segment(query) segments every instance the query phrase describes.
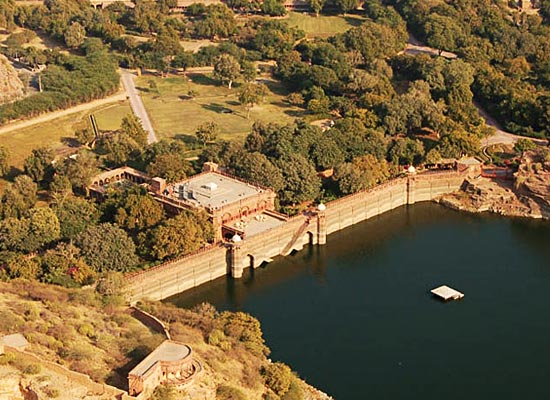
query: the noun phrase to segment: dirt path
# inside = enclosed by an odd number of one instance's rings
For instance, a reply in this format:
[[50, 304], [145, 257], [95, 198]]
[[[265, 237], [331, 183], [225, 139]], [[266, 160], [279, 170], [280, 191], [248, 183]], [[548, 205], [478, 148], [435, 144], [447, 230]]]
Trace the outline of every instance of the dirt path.
[[26, 128], [34, 125], [46, 122], [75, 113], [93, 109], [103, 105], [125, 100], [127, 95], [123, 92], [105, 98], [82, 104], [63, 110], [56, 111], [41, 115], [31, 119], [14, 122], [0, 127], [0, 134], [3, 134], [11, 132], [15, 130]]
[[[503, 130], [499, 123], [484, 110], [475, 100], [473, 103], [480, 115], [484, 120], [487, 125], [495, 129], [495, 134], [482, 140], [482, 148], [497, 144], [514, 144], [521, 138], [530, 140], [539, 145], [544, 146], [548, 145], [548, 141], [543, 139], [539, 139], [513, 134]], [[414, 55], [422, 53], [444, 57], [450, 59], [454, 59], [458, 58], [457, 54], [444, 51], [440, 54], [438, 50], [425, 45], [409, 33], [409, 40], [405, 49], [401, 53]]]
[[141, 121], [143, 127], [148, 134], [148, 142], [149, 144], [157, 142], [158, 140], [140, 95], [135, 85], [134, 76], [130, 71], [122, 70], [121, 72], [122, 82], [134, 113]]

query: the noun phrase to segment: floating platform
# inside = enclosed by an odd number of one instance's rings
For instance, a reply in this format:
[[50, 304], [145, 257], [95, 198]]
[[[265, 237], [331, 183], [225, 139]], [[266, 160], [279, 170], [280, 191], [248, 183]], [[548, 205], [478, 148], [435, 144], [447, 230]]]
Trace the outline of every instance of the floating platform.
[[456, 300], [464, 298], [464, 294], [460, 292], [445, 285], [444, 285], [437, 288], [431, 290], [431, 293], [437, 296], [446, 301], [449, 300]]

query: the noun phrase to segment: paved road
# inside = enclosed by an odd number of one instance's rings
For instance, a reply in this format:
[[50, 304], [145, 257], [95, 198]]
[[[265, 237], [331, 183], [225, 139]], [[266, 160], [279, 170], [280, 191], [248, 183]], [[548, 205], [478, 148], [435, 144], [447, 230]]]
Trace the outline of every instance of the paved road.
[[118, 102], [126, 99], [125, 93], [119, 93], [114, 95], [87, 103], [82, 104], [63, 110], [56, 111], [41, 115], [31, 119], [11, 123], [0, 127], [0, 134], [4, 134], [16, 130], [21, 129], [38, 124], [50, 121], [60, 117], [66, 116], [75, 113], [90, 110], [102, 105]]
[[122, 82], [134, 113], [141, 121], [143, 127], [148, 134], [148, 143], [150, 144], [158, 141], [152, 125], [142, 100], [135, 86], [134, 75], [130, 72], [126, 70], [121, 71]]
[[[545, 146], [548, 145], [548, 141], [543, 139], [537, 139], [513, 134], [503, 130], [499, 123], [493, 118], [478, 104], [474, 101], [473, 105], [477, 108], [480, 115], [485, 121], [486, 125], [495, 128], [495, 134], [482, 140], [482, 148], [497, 144], [515, 144], [519, 138], [528, 139], [539, 145]], [[443, 51], [441, 55], [440, 55], [438, 50], [425, 45], [415, 38], [413, 35], [409, 34], [409, 40], [405, 49], [402, 53], [415, 55], [420, 53], [424, 53], [432, 55], [441, 56], [450, 59], [454, 59], [458, 57], [455, 53]]]

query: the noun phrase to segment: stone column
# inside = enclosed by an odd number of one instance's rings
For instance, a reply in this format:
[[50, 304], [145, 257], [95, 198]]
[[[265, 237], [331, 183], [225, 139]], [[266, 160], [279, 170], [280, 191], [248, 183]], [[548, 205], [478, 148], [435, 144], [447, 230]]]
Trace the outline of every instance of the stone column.
[[242, 243], [239, 239], [238, 241], [234, 239], [233, 243], [229, 244], [229, 258], [228, 256], [229, 265], [228, 266], [229, 272], [232, 278], [237, 279], [241, 278], [243, 274], [243, 264], [241, 246]]
[[326, 206], [322, 203], [317, 206], [317, 244], [322, 245], [326, 244], [327, 237], [326, 214], [325, 215]]
[[412, 174], [407, 177], [407, 204], [414, 204], [416, 201], [416, 185], [415, 178]]

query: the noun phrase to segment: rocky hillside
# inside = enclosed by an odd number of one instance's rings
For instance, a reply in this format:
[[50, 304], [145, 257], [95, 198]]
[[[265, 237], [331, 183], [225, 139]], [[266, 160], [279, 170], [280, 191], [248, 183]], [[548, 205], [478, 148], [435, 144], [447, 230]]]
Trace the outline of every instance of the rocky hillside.
[[17, 74], [4, 55], [0, 54], [0, 104], [2, 104], [16, 100], [24, 96], [24, 86]]
[[[0, 282], [0, 336], [13, 333], [22, 333], [31, 344], [28, 354], [17, 353], [0, 356], [0, 399], [7, 393], [15, 399], [37, 398], [24, 393], [32, 389], [41, 398], [56, 398], [60, 400], [81, 400], [112, 399], [113, 396], [94, 389], [94, 382], [71, 377], [52, 370], [52, 362], [91, 377], [96, 383], [112, 385], [111, 391], [127, 390], [127, 373], [164, 340], [163, 336], [153, 332], [132, 316], [128, 309], [114, 298], [101, 297], [91, 289], [70, 290], [59, 287], [23, 281], [13, 281], [9, 283]], [[203, 371], [184, 389], [171, 395], [151, 398], [187, 400], [201, 399], [206, 400], [331, 400], [328, 396], [316, 390], [300, 379], [285, 365], [272, 362], [267, 358], [269, 351], [264, 342], [259, 322], [250, 315], [242, 313], [219, 312], [209, 305], [202, 305], [192, 310], [182, 309], [158, 302], [141, 303], [142, 308], [156, 315], [166, 323], [173, 339], [189, 344], [203, 367]]]
[[514, 176], [514, 181], [498, 180], [481, 178], [465, 181], [460, 191], [443, 196], [439, 199], [439, 203], [454, 209], [472, 212], [483, 212], [487, 211], [503, 215], [534, 218], [550, 219], [550, 152], [548, 148], [541, 147], [534, 151], [524, 152], [518, 170]]

